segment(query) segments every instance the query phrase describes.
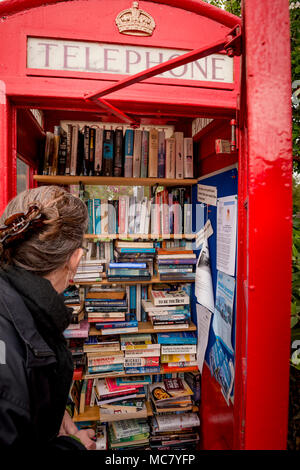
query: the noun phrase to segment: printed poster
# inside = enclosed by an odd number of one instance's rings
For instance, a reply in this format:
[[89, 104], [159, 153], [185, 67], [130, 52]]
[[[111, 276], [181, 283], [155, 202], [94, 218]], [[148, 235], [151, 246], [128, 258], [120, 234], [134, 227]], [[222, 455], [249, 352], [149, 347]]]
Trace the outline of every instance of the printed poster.
[[197, 361], [200, 372], [202, 373], [203, 366], [205, 355], [206, 350], [208, 342], [209, 332], [212, 313], [205, 307], [201, 306], [203, 305], [196, 304], [197, 314], [197, 333], [198, 337], [197, 346]]
[[217, 337], [221, 340], [231, 353], [233, 353], [233, 349], [231, 341], [232, 326], [233, 320], [233, 307], [235, 287], [235, 278], [232, 277], [222, 272], [218, 271], [216, 293], [216, 298], [213, 321], [213, 329]]
[[221, 271], [231, 276], [235, 276], [236, 254], [236, 236], [237, 214], [237, 195], [229, 196], [218, 199], [217, 208], [217, 270]]
[[212, 312], [214, 312], [214, 298], [212, 281], [209, 250], [207, 239], [205, 239], [203, 243], [202, 249], [201, 249], [196, 267], [195, 282], [195, 295], [199, 304], [201, 304]]
[[217, 338], [213, 346], [210, 350], [209, 355], [209, 366], [211, 373], [216, 379], [220, 385], [222, 393], [228, 405], [232, 390], [234, 381], [234, 368], [233, 361], [227, 357], [223, 350], [222, 346]]

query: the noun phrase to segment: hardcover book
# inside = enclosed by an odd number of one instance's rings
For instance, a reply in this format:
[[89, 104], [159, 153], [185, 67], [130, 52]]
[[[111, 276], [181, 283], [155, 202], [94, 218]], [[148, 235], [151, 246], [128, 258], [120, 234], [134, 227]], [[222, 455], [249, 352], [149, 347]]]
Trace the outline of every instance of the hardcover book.
[[154, 128], [152, 128], [149, 133], [149, 156], [148, 173], [148, 177], [157, 177], [158, 175], [158, 130]]
[[114, 167], [114, 176], [118, 177], [122, 176], [123, 172], [123, 130], [121, 129], [116, 129], [115, 132], [115, 146]]
[[149, 146], [149, 131], [143, 129], [142, 133], [141, 154], [141, 169], [140, 174], [141, 178], [146, 178], [148, 175], [148, 166]]
[[133, 172], [132, 176], [135, 177], [139, 178], [140, 176], [141, 162], [141, 155], [142, 135], [142, 131], [138, 129], [135, 129], [134, 134], [134, 138], [133, 159]]
[[94, 174], [95, 153], [95, 145], [96, 129], [92, 127], [90, 127], [89, 138], [89, 176], [93, 176]]
[[103, 170], [102, 172], [103, 176], [113, 176], [114, 154], [114, 131], [112, 130], [108, 130], [104, 129], [103, 140]]
[[166, 139], [166, 159], [165, 176], [166, 178], [173, 179], [175, 178], [175, 174], [176, 154], [176, 144], [175, 137], [171, 137]]
[[124, 176], [127, 177], [132, 177], [133, 173], [133, 157], [134, 137], [134, 133], [133, 129], [126, 129], [125, 133], [124, 142]]
[[184, 178], [193, 178], [193, 141], [192, 137], [184, 137], [184, 155], [183, 160], [184, 174]]
[[94, 175], [96, 176], [100, 176], [101, 174], [102, 168], [103, 148], [103, 136], [104, 132], [102, 128], [96, 128], [95, 143], [95, 148], [94, 169]]
[[165, 136], [165, 132], [163, 131], [159, 131], [158, 134], [158, 177], [160, 178], [164, 178], [165, 176], [166, 157]]
[[183, 132], [176, 132], [174, 133], [176, 144], [176, 170], [175, 175], [176, 173], [176, 179], [183, 179], [184, 175], [183, 171], [184, 169], [183, 165], [184, 145], [184, 137]]

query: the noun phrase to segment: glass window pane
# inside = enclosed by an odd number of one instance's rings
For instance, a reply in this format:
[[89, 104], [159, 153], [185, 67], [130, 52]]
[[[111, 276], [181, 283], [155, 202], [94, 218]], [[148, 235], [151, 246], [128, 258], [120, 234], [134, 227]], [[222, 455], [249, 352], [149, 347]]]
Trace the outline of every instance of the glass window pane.
[[29, 189], [28, 187], [28, 183], [29, 165], [28, 165], [18, 158], [17, 159], [17, 194], [27, 189]]

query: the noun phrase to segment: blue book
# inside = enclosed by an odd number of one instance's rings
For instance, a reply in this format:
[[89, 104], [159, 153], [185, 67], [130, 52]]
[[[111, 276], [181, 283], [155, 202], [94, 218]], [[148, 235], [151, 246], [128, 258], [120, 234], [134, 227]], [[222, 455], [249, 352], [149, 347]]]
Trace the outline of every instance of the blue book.
[[116, 322], [104, 323], [95, 323], [96, 330], [97, 329], [102, 329], [121, 328], [125, 328], [138, 327], [138, 321], [132, 321], [126, 322], [120, 321], [122, 322], [114, 321]]
[[132, 177], [133, 175], [133, 159], [134, 137], [134, 130], [132, 129], [128, 129], [125, 131], [124, 144], [124, 177]]
[[124, 371], [123, 364], [111, 364], [109, 365], [91, 366], [88, 367], [88, 372], [91, 373], [97, 373], [115, 371]]
[[94, 233], [96, 234], [100, 234], [101, 232], [101, 203], [100, 199], [94, 199]]
[[129, 367], [125, 368], [125, 372], [129, 374], [133, 374], [148, 373], [158, 373], [160, 372], [160, 368], [159, 366], [157, 367]]
[[125, 263], [109, 263], [109, 268], [129, 268], [142, 269], [147, 267], [146, 263], [127, 263], [123, 262]]
[[158, 344], [172, 344], [170, 345], [177, 344], [197, 344], [197, 337], [196, 332], [176, 332], [174, 333], [158, 333], [157, 336], [157, 340]]
[[92, 199], [88, 199], [87, 203], [88, 211], [88, 232], [89, 234], [93, 234], [94, 233], [93, 222], [93, 201]]
[[103, 136], [103, 168], [102, 173], [103, 171], [103, 176], [113, 176], [114, 150], [114, 130], [106, 130], [105, 128]]
[[[140, 383], [151, 384], [152, 382], [151, 376], [147, 375], [144, 376], [136, 377], [116, 377], [116, 383], [118, 386], [127, 385], [131, 385], [137, 383], [142, 384]], [[142, 388], [143, 393], [145, 393], [145, 388], [146, 387]]]
[[155, 253], [155, 248], [119, 248], [120, 253]]

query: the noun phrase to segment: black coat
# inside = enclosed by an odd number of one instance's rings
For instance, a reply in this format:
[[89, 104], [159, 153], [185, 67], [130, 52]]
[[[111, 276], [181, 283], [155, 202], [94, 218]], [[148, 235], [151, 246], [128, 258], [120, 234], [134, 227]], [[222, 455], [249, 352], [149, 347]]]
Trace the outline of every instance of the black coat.
[[57, 362], [55, 354], [38, 332], [32, 316], [18, 292], [7, 282], [0, 277], [0, 414], [0, 446], [32, 447], [37, 448], [71, 450], [84, 450], [84, 446], [71, 437], [57, 437], [63, 416], [63, 410], [60, 415], [53, 412], [53, 408], [55, 400], [53, 395], [55, 387], [51, 383]]

